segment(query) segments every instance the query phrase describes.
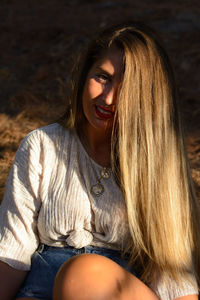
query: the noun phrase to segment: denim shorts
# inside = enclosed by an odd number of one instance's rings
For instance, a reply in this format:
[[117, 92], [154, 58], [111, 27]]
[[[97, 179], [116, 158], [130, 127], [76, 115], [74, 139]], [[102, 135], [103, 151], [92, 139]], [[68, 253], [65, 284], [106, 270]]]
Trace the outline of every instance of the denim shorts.
[[32, 258], [31, 269], [27, 276], [25, 281], [23, 285], [17, 294], [16, 299], [22, 297], [33, 297], [37, 298], [41, 300], [51, 300], [54, 281], [57, 272], [63, 263], [72, 257], [80, 254], [87, 253], [91, 253], [101, 255], [106, 257], [112, 260], [130, 272], [134, 275], [137, 276], [136, 272], [133, 269], [133, 267], [128, 266], [128, 255], [125, 255], [122, 259], [121, 252], [116, 250], [105, 248], [89, 246], [79, 249], [74, 248], [69, 246], [65, 247], [57, 247], [49, 246], [41, 244], [38, 249], [34, 254]]

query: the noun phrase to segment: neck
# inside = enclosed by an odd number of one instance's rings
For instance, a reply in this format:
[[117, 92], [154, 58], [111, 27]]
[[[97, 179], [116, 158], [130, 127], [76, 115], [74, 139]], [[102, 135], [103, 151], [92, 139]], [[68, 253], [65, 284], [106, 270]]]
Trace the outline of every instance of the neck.
[[87, 125], [86, 125], [79, 127], [78, 132], [79, 137], [82, 144], [90, 157], [99, 164], [103, 166], [104, 167], [109, 167], [110, 165], [111, 142], [111, 133], [105, 132], [102, 135], [102, 132], [97, 132], [89, 130], [88, 129]]

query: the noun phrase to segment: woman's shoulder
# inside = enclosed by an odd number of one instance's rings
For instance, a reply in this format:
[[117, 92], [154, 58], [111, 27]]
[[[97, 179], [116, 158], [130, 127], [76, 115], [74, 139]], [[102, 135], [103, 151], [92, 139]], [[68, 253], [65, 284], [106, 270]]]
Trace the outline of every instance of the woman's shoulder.
[[73, 135], [73, 130], [70, 130], [64, 127], [57, 123], [53, 123], [49, 125], [48, 125], [35, 129], [26, 135], [22, 142], [22, 143], [26, 143], [31, 144], [35, 142], [46, 142], [48, 141], [55, 142], [61, 139], [65, 139], [72, 135]]
[[74, 129], [70, 130], [63, 127], [60, 124], [56, 123], [52, 123], [54, 124], [47, 125], [36, 129], [27, 134], [21, 142], [18, 149], [17, 153], [26, 153], [32, 151], [32, 153], [36, 153], [34, 152], [41, 153], [41, 150], [42, 151], [50, 153], [51, 152], [55, 152], [59, 151], [64, 148], [70, 143], [71, 143], [74, 137]]
[[66, 129], [57, 123], [54, 123], [49, 125], [38, 128], [34, 130], [27, 134], [21, 142], [15, 156], [15, 163], [20, 164], [24, 164], [31, 161], [35, 164], [42, 159], [44, 163], [44, 159], [48, 165], [50, 159], [52, 159], [58, 155], [62, 155], [62, 154], [65, 149], [69, 149], [69, 145], [74, 142], [74, 130]]
[[35, 136], [52, 136], [57, 136], [69, 134], [69, 130], [66, 128], [65, 128], [58, 123], [54, 123], [47, 125], [33, 130], [27, 134], [26, 138], [29, 139]]

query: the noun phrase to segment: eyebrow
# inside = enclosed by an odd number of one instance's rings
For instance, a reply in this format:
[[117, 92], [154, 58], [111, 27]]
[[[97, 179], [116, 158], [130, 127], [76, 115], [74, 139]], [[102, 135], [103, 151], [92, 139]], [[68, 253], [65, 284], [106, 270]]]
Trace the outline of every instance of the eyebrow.
[[104, 73], [108, 76], [112, 77], [114, 75], [110, 73], [106, 70], [99, 66], [98, 67], [97, 65], [96, 70]]

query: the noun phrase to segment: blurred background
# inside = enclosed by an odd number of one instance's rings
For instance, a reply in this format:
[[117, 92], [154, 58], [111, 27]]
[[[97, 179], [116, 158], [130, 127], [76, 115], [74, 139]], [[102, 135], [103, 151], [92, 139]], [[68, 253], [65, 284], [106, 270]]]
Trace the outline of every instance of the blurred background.
[[101, 0], [97, 1], [87, 0], [1, 0], [0, 7], [0, 202], [2, 198], [6, 179], [17, 149], [22, 139], [27, 133], [36, 128], [55, 121], [65, 111], [67, 88], [72, 62], [97, 29], [107, 24], [111, 21], [132, 20], [138, 20], [143, 21], [157, 29], [164, 41], [175, 70], [180, 96], [183, 119], [187, 136], [186, 141], [192, 174], [198, 195], [200, 195], [200, 79], [200, 0]]

